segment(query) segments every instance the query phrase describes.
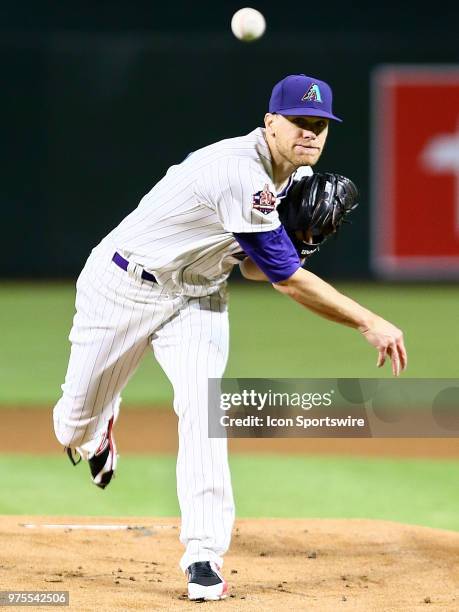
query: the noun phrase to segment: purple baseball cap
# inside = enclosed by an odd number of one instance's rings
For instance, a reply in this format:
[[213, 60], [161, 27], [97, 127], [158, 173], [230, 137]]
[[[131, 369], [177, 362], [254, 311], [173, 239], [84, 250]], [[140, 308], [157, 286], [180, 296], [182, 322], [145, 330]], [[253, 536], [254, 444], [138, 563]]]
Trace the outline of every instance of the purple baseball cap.
[[269, 104], [269, 112], [284, 115], [296, 115], [315, 116], [329, 118], [340, 122], [343, 121], [332, 113], [332, 90], [328, 84], [318, 79], [301, 74], [289, 75], [275, 85], [273, 89]]

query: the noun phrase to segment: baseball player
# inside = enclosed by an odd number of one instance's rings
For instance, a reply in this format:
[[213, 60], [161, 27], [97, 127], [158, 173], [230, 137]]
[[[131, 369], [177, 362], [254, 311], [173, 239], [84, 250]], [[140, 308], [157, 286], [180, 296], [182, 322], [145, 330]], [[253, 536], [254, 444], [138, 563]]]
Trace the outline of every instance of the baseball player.
[[[229, 333], [227, 308], [226, 281], [235, 263], [247, 279], [269, 281], [275, 289], [323, 317], [354, 328], [377, 350], [379, 367], [389, 358], [396, 376], [406, 367], [407, 359], [401, 330], [342, 294], [315, 275], [302, 268], [299, 252], [280, 220], [276, 209], [298, 182], [310, 175], [326, 144], [329, 120], [341, 121], [332, 113], [332, 90], [324, 81], [303, 75], [289, 75], [274, 87], [263, 125], [247, 135], [217, 142], [192, 153], [182, 163], [172, 166], [132, 212], [93, 249], [77, 281], [76, 312], [70, 334], [71, 352], [62, 395], [54, 410], [55, 434], [74, 462], [87, 459], [94, 484], [106, 488], [115, 472], [117, 459], [113, 430], [119, 411], [121, 393], [146, 352], [152, 350], [174, 388], [174, 409], [178, 417], [179, 448], [177, 462], [177, 488], [182, 518], [180, 539], [185, 549], [180, 564], [188, 579], [189, 599], [215, 600], [225, 598], [228, 587], [220, 572], [224, 554], [229, 546], [234, 517], [234, 507], [225, 439], [209, 439], [207, 407], [208, 379], [222, 377], [227, 362]], [[314, 242], [314, 233], [306, 232], [300, 244]]]

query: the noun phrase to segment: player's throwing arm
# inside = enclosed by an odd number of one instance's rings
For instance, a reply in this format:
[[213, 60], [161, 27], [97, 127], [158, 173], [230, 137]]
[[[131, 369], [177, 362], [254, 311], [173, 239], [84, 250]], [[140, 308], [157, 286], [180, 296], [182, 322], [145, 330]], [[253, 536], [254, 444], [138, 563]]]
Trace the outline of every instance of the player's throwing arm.
[[[358, 190], [350, 179], [334, 173], [316, 173], [297, 181], [277, 208], [280, 219], [302, 261], [316, 252], [329, 237], [337, 232], [349, 213], [357, 207]], [[387, 357], [391, 358], [393, 375], [397, 376], [407, 367], [407, 355], [401, 330], [337, 291], [330, 285], [309, 271], [300, 268], [286, 280], [272, 284], [279, 291], [287, 295], [307, 308], [323, 317], [359, 330], [370, 344], [378, 350], [377, 366], [381, 367], [385, 362]], [[252, 280], [269, 280], [250, 258], [246, 258], [241, 265], [241, 271], [244, 276]]]
[[407, 367], [407, 355], [401, 330], [385, 320], [336, 290], [330, 285], [312, 273], [300, 268], [289, 279], [272, 285], [279, 291], [289, 296], [296, 301], [321, 316], [334, 321], [354, 328], [361, 332], [367, 341], [378, 350], [377, 366], [381, 367], [389, 356], [392, 362], [392, 372], [396, 377]]

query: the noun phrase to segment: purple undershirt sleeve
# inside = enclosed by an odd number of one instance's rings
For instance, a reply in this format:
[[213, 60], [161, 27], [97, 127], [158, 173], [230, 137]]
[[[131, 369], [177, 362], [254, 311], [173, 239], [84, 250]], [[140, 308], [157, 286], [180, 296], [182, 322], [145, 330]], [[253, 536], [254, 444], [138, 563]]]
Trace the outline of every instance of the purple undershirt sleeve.
[[233, 235], [248, 256], [252, 259], [268, 278], [271, 283], [279, 282], [287, 279], [302, 266], [298, 255], [282, 224], [279, 228], [265, 232], [243, 233], [234, 233]]

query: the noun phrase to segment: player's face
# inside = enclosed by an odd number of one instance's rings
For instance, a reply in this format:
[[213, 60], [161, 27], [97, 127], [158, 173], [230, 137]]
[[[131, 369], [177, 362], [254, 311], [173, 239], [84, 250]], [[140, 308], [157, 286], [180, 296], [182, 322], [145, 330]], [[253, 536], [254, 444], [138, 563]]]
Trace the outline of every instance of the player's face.
[[327, 138], [329, 121], [328, 118], [308, 116], [285, 116], [277, 114], [271, 115], [270, 126], [271, 133], [274, 137], [278, 153], [286, 160], [296, 167], [307, 165], [312, 166], [316, 164], [322, 153]]

